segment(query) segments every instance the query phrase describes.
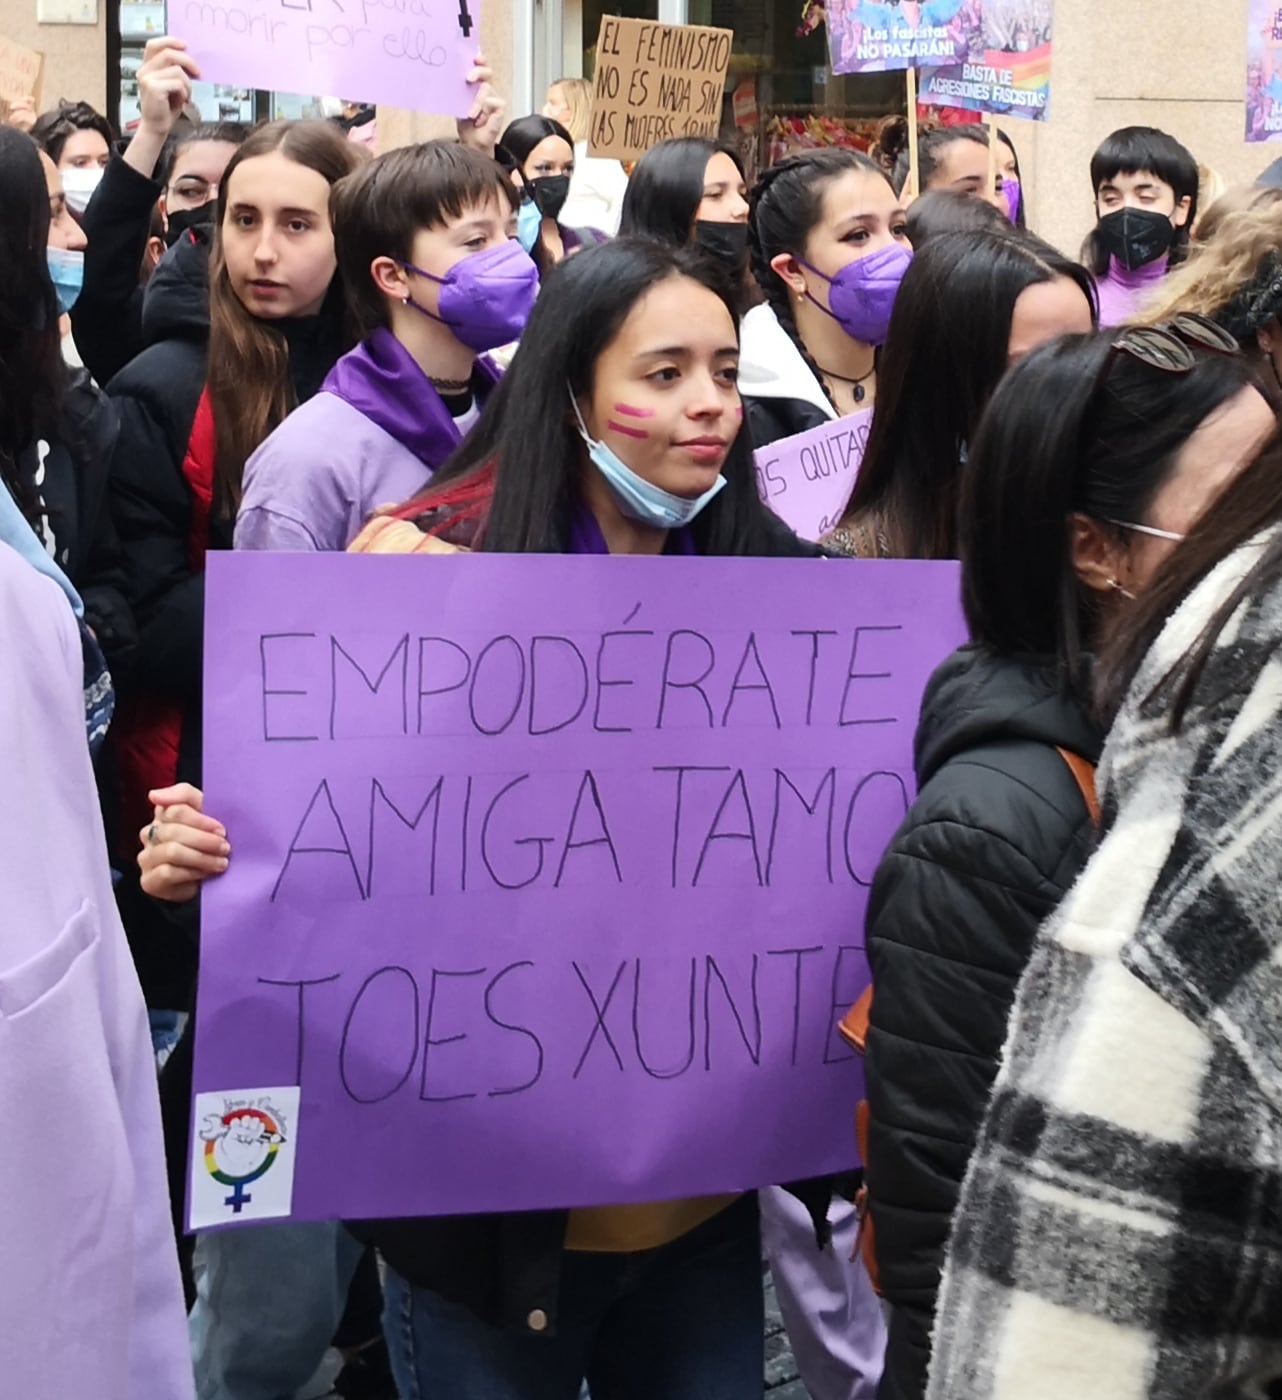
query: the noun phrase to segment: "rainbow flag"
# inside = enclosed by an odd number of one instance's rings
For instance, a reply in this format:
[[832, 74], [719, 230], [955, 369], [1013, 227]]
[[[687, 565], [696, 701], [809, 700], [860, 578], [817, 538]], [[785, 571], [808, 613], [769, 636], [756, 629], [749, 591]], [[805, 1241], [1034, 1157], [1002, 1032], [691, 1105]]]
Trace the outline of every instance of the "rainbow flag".
[[958, 107], [974, 111], [1045, 121], [1049, 112], [1052, 43], [1048, 42], [1021, 54], [991, 49], [961, 62], [935, 68], [922, 68], [919, 77], [919, 101], [924, 104]]

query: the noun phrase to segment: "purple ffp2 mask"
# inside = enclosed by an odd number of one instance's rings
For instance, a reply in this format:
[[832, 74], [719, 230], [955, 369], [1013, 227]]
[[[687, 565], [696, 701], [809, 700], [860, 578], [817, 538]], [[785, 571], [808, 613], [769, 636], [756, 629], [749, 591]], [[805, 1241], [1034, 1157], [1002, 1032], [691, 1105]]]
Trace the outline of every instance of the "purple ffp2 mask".
[[893, 307], [901, 282], [912, 260], [912, 251], [903, 244], [895, 242], [864, 257], [853, 260], [830, 278], [803, 260], [797, 259], [801, 265], [829, 283], [828, 306], [824, 306], [807, 292], [807, 297], [824, 312], [832, 316], [852, 339], [873, 346], [881, 346], [885, 341]]

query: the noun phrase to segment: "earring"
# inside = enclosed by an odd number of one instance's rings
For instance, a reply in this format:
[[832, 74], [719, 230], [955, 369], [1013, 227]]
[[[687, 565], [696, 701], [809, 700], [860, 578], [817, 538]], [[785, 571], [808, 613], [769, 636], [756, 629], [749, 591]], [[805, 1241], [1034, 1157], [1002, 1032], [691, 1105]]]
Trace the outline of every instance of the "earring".
[[1108, 585], [1111, 589], [1120, 593], [1124, 598], [1134, 601], [1137, 596], [1128, 590], [1114, 577], [1110, 577], [1107, 581]]

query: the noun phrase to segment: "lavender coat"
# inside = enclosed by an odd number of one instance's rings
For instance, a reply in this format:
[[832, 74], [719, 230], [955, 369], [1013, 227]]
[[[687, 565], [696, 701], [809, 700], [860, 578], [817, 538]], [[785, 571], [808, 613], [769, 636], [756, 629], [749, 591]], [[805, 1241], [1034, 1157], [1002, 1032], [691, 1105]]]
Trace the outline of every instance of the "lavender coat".
[[[344, 550], [378, 507], [403, 503], [423, 488], [461, 440], [458, 428], [431, 382], [389, 330], [380, 329], [338, 361], [317, 395], [291, 413], [246, 463], [242, 500], [235, 529], [235, 548], [278, 551]], [[478, 360], [476, 382], [488, 387], [498, 379], [498, 371], [487, 359]]]
[[64, 594], [5, 544], [0, 548], [0, 762], [4, 799], [0, 809], [0, 1114], [0, 1333], [0, 1391], [23, 1400], [191, 1400], [193, 1378], [165, 1172], [155, 1067], [144, 1005], [115, 905], [85, 733], [82, 649], [75, 619]]

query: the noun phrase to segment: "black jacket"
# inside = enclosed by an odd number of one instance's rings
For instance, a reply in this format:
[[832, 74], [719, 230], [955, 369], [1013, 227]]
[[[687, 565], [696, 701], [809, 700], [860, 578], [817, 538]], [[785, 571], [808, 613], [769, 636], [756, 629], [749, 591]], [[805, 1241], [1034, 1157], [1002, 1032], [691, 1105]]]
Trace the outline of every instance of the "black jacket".
[[872, 890], [866, 927], [874, 990], [866, 1065], [871, 1124], [866, 1172], [881, 1282], [892, 1311], [880, 1400], [915, 1400], [924, 1395], [934, 1306], [954, 1206], [998, 1064], [1014, 993], [1039, 926], [1067, 891], [1092, 850], [1093, 830], [1081, 791], [1056, 745], [1096, 763], [1103, 737], [1082, 703], [1064, 694], [1052, 668], [966, 646], [941, 665], [927, 688], [915, 744], [919, 795], [881, 863]]
[[[203, 577], [190, 565], [191, 494], [182, 470], [197, 406], [205, 385], [208, 328], [207, 251], [203, 238], [192, 232], [163, 258], [147, 287], [142, 314], [142, 329], [148, 344], [107, 386], [120, 416], [120, 432], [110, 480], [112, 515], [128, 559], [127, 586], [140, 628], [136, 673], [138, 687], [192, 704], [198, 699], [203, 611]], [[225, 544], [230, 548], [230, 523]]]
[[114, 153], [84, 213], [83, 224], [87, 240], [83, 287], [71, 313], [73, 335], [83, 363], [100, 385], [104, 385], [144, 348], [140, 270], [149, 232], [151, 213], [162, 192], [162, 185], [135, 170]]
[[72, 370], [57, 430], [18, 453], [17, 470], [38, 510], [33, 528], [81, 597], [85, 607], [85, 622], [93, 630], [114, 677], [124, 674], [137, 638], [132, 615], [124, 596], [124, 558], [109, 514], [107, 494], [108, 472], [118, 433], [118, 421], [113, 404], [95, 387], [84, 370]]
[[[196, 549], [231, 549], [234, 521], [213, 511], [203, 532], [194, 514], [195, 497], [185, 468], [198, 406], [206, 384], [208, 326], [208, 228], [192, 227], [164, 257], [146, 287], [141, 326], [148, 345], [111, 382], [107, 389], [119, 413], [120, 431], [110, 473], [111, 514], [126, 556], [125, 593], [138, 621], [138, 641], [128, 689], [118, 712], [116, 733], [125, 809], [120, 840], [135, 846], [140, 813], [138, 763], [124, 755], [148, 749], [144, 707], [151, 701], [170, 702], [179, 709], [176, 770], [158, 761], [153, 770], [167, 780], [201, 782], [201, 692], [205, 574], [194, 558]], [[188, 913], [180, 919], [189, 936], [179, 941], [171, 934], [172, 911], [157, 911], [155, 902], [126, 889], [119, 896], [148, 1005], [185, 1008], [189, 1004], [195, 965], [195, 921]], [[291, 377], [299, 401], [312, 395], [343, 349], [341, 305], [336, 291], [319, 316], [279, 324], [289, 340]], [[133, 720], [137, 726], [131, 740], [123, 738]]]

